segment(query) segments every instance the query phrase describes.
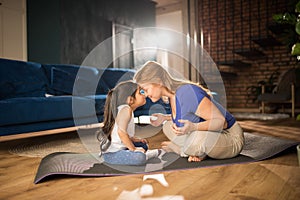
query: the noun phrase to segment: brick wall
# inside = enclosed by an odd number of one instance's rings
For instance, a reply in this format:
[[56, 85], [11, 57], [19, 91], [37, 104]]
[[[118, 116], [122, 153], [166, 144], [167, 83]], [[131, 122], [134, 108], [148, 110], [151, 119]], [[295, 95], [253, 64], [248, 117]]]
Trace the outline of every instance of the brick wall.
[[[200, 34], [202, 30], [204, 41], [203, 46], [217, 64], [220, 71], [225, 72], [231, 72], [223, 75], [223, 79], [226, 91], [228, 108], [258, 108], [259, 103], [251, 100], [255, 97], [249, 95], [247, 88], [252, 85], [257, 85], [258, 81], [264, 80], [265, 81], [275, 72], [281, 73], [290, 68], [295, 67], [296, 63], [296, 58], [290, 55], [290, 50], [284, 45], [274, 45], [275, 43], [271, 42], [272, 45], [259, 45], [250, 39], [256, 37], [272, 36], [278, 40], [278, 35], [271, 31], [268, 27], [274, 23], [272, 18], [273, 14], [284, 12], [288, 7], [288, 0], [198, 0], [199, 5], [198, 14]], [[243, 56], [233, 52], [242, 49], [254, 49], [265, 55], [263, 56]], [[234, 60], [237, 64], [230, 62]], [[241, 63], [245, 63], [244, 67]]]

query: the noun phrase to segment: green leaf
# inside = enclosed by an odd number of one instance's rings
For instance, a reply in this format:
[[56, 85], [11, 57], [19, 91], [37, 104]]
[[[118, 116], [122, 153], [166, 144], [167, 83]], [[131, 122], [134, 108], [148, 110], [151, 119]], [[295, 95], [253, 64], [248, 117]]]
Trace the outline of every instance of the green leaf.
[[296, 13], [300, 13], [300, 0], [296, 5], [295, 11]]
[[284, 13], [283, 17], [283, 21], [284, 21], [290, 24], [295, 24], [297, 20], [296, 16], [287, 12], [288, 13]]
[[300, 43], [297, 43], [293, 45], [291, 53], [293, 56], [298, 55], [300, 55]]
[[297, 22], [295, 26], [295, 30], [299, 36], [300, 34], [300, 22]]
[[273, 20], [279, 23], [281, 23], [283, 20], [283, 14], [274, 14], [273, 16]]

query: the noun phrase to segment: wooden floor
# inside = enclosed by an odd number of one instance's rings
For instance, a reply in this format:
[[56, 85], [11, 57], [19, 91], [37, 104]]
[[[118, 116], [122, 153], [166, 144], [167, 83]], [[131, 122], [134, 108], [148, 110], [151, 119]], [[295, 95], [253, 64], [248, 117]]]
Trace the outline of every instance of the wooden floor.
[[[296, 151], [294, 150], [271, 159], [259, 162], [247, 164], [241, 164], [176, 171], [165, 172], [164, 174], [170, 187], [165, 187], [153, 179], [144, 181], [142, 174], [119, 177], [95, 178], [65, 177], [61, 178], [57, 177], [38, 184], [33, 183], [36, 172], [40, 162], [41, 158], [34, 158], [18, 156], [8, 152], [7, 149], [12, 143], [21, 143], [23, 139], [19, 140], [9, 141], [0, 143], [0, 199], [68, 199], [116, 199], [124, 189], [130, 191], [140, 187], [144, 184], [151, 184], [154, 188], [154, 193], [152, 197], [161, 197], [165, 195], [181, 195], [186, 199], [223, 199], [227, 200], [238, 199], [253, 200], [260, 199], [269, 200], [280, 199], [284, 200], [289, 199], [300, 199], [300, 168], [298, 164]], [[239, 121], [243, 128], [248, 132], [256, 132], [300, 141], [300, 121], [296, 121], [292, 119], [268, 121], [268, 122], [248, 120]], [[164, 135], [151, 138], [152, 146], [158, 146]]]

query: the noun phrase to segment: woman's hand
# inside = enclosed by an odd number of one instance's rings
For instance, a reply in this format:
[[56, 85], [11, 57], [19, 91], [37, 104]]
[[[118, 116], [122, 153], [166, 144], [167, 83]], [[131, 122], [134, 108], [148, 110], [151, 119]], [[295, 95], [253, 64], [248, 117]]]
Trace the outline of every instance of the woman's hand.
[[[153, 113], [150, 119], [151, 125], [155, 126], [155, 127], [159, 126], [166, 120], [167, 120], [165, 115], [160, 113], [155, 113], [154, 115]], [[157, 119], [152, 119], [152, 116], [156, 118]]]
[[172, 128], [175, 134], [178, 135], [183, 135], [197, 130], [197, 125], [198, 125], [197, 123], [193, 123], [188, 120], [178, 120], [178, 122], [185, 124], [181, 127], [176, 126], [175, 122], [172, 126]]

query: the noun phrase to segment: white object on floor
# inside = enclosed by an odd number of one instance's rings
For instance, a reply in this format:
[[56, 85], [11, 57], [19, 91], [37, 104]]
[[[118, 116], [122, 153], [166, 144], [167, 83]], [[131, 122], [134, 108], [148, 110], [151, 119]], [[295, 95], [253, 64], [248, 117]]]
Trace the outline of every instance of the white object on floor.
[[184, 200], [184, 197], [181, 195], [167, 195], [159, 197], [150, 197], [142, 198], [139, 192], [139, 188], [136, 189], [132, 191], [125, 191], [127, 190], [122, 191], [118, 197], [117, 196], [117, 200]]
[[139, 188], [136, 189], [132, 191], [123, 190], [117, 198], [116, 200], [130, 200], [128, 199], [136, 200], [140, 200], [142, 199], [139, 192]]
[[132, 200], [130, 199], [136, 200], [143, 199], [141, 198], [145, 196], [149, 196], [153, 195], [153, 189], [152, 185], [149, 184], [145, 184], [141, 187], [131, 191], [125, 190], [124, 189], [118, 197], [117, 200]]
[[148, 184], [143, 184], [139, 190], [140, 196], [149, 196], [153, 195], [153, 189], [152, 185]]
[[184, 196], [180, 195], [164, 195], [166, 196], [158, 197], [154, 197], [142, 198], [142, 200], [184, 200]]
[[144, 175], [143, 180], [144, 181], [148, 179], [154, 179], [156, 180], [163, 185], [163, 186], [168, 187], [169, 185], [164, 176], [164, 174], [153, 174], [151, 175]]
[[[180, 195], [167, 195], [159, 197], [149, 197], [150, 196], [154, 193], [152, 185], [148, 184], [143, 184], [141, 187], [136, 189], [132, 191], [123, 190], [117, 198], [117, 200], [126, 200], [130, 199], [137, 200], [171, 200], [169, 199], [176, 200], [184, 200], [184, 196]], [[155, 179], [159, 181], [163, 186], [167, 187], [169, 184], [167, 183], [163, 174], [155, 174], [151, 175], [145, 175], [143, 178], [143, 180], [150, 179]], [[145, 198], [141, 198], [144, 197], [146, 197]], [[149, 196], [147, 197], [144, 196]]]

